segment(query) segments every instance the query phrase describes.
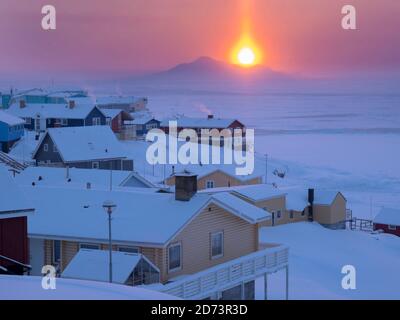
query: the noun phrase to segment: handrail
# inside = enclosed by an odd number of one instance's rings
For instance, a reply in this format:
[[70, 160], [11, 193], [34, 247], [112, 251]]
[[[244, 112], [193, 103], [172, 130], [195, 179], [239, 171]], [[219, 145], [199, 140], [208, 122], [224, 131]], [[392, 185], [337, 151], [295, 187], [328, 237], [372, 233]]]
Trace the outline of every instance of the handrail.
[[211, 295], [214, 293], [234, 287], [246, 281], [250, 281], [269, 273], [275, 272], [288, 266], [288, 261], [289, 249], [285, 246], [273, 247], [275, 248], [264, 249], [250, 254], [221, 264], [188, 276], [180, 280], [169, 283], [158, 289], [164, 293], [176, 296], [185, 299], [201, 299]]
[[16, 264], [25, 268], [30, 269], [32, 268], [31, 265], [28, 265], [20, 262], [11, 258], [1, 255], [0, 254], [0, 259], [2, 259]]

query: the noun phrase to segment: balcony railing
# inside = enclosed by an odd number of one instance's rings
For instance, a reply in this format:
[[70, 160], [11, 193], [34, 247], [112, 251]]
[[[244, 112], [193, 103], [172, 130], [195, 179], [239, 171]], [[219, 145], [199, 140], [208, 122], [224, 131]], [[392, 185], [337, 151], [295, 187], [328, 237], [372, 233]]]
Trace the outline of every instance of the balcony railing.
[[162, 292], [184, 299], [203, 299], [215, 295], [215, 294], [234, 287], [248, 281], [251, 281], [284, 268], [288, 267], [289, 249], [285, 246], [279, 246], [272, 248], [264, 249], [256, 252], [227, 262], [186, 277], [184, 279], [169, 283], [159, 289]]

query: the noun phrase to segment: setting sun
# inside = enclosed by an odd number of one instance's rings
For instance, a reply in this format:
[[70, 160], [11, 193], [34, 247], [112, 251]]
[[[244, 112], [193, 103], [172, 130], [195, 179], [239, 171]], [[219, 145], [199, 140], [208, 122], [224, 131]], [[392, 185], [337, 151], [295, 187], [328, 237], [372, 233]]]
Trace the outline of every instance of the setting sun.
[[237, 58], [240, 64], [245, 65], [253, 65], [256, 57], [254, 52], [251, 48], [247, 47], [245, 47], [241, 49], [240, 50], [237, 57]]

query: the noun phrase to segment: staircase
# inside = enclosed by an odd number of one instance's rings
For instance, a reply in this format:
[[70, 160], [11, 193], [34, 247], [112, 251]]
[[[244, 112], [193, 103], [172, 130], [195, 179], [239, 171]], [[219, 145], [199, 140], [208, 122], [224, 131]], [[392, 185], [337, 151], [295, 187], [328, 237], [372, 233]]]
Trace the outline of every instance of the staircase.
[[24, 169], [28, 167], [24, 164], [22, 164], [11, 157], [7, 154], [1, 151], [0, 152], [0, 163], [3, 163], [9, 167], [10, 167], [13, 169], [20, 171], [24, 170]]
[[8, 257], [1, 255], [0, 256], [0, 263], [2, 260], [6, 262], [8, 266], [6, 267], [0, 265], [0, 274], [19, 275], [21, 275], [31, 270], [31, 266], [20, 262]]

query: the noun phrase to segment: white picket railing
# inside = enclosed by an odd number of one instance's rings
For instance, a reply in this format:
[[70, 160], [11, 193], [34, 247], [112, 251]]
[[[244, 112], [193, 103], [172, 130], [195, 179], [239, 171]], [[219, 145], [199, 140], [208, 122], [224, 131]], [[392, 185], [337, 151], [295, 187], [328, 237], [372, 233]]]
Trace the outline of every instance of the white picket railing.
[[221, 264], [192, 275], [188, 276], [183, 279], [169, 283], [162, 287], [159, 291], [184, 299], [202, 299], [210, 296], [214, 294], [236, 286], [244, 282], [254, 280], [266, 274], [275, 272], [288, 266], [289, 248], [285, 246], [279, 246], [271, 248], [265, 249], [250, 254]]

